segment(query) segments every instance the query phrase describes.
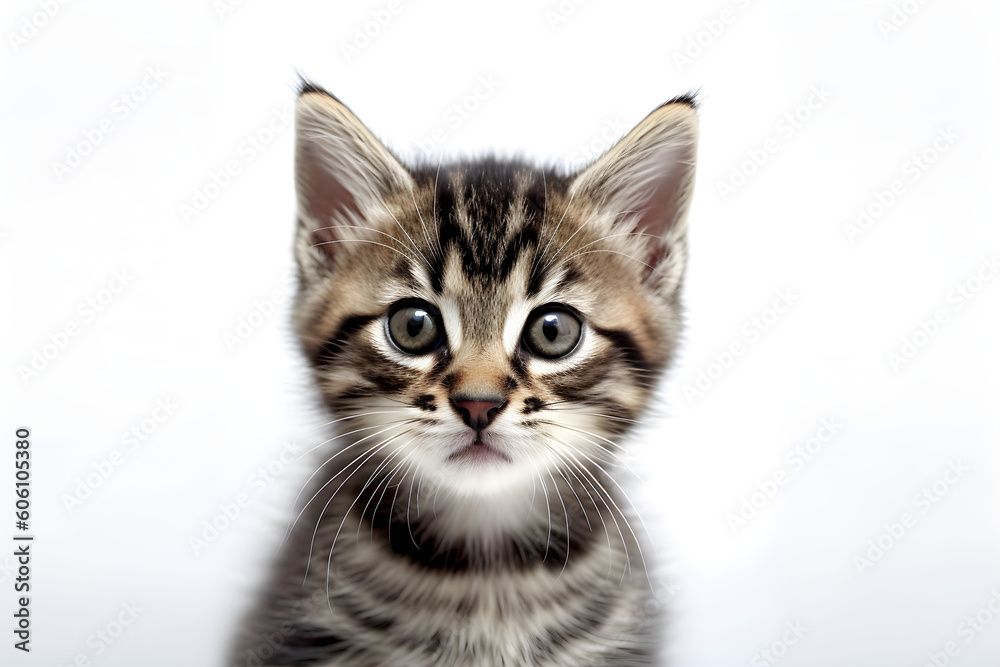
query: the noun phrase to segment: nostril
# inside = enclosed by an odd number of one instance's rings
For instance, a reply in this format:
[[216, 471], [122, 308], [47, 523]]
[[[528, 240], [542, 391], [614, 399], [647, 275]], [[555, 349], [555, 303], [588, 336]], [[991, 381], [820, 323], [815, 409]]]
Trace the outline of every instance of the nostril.
[[504, 403], [502, 399], [490, 397], [485, 399], [468, 399], [464, 398], [452, 399], [452, 403], [466, 425], [477, 430], [484, 428], [493, 420], [503, 407]]

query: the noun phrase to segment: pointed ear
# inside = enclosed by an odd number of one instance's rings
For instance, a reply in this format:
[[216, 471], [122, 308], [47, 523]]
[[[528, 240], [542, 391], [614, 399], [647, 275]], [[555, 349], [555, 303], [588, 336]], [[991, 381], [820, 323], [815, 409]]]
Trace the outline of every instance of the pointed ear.
[[310, 84], [305, 84], [296, 105], [296, 148], [295, 165], [299, 222], [295, 253], [304, 276], [332, 268], [340, 247], [338, 241], [357, 232], [349, 226], [373, 226], [373, 218], [385, 216], [384, 200], [391, 194], [413, 187], [413, 181], [407, 170], [371, 132], [334, 96]]
[[638, 245], [643, 255], [634, 255], [649, 265], [645, 278], [659, 282], [662, 288], [672, 293], [680, 283], [686, 256], [685, 238], [687, 214], [694, 187], [698, 124], [693, 98], [684, 97], [659, 106], [605, 154], [575, 177], [569, 192], [575, 201], [589, 200], [615, 216], [615, 232], [632, 232], [644, 235]]

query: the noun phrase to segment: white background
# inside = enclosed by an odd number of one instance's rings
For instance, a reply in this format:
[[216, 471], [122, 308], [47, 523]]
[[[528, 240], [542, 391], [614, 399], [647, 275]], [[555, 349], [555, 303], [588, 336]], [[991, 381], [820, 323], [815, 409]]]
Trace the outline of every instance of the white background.
[[[976, 283], [983, 260], [1000, 254], [997, 196], [998, 8], [986, 1], [908, 2], [892, 27], [895, 1], [666, 3], [594, 0], [580, 4], [518, 1], [488, 4], [410, 0], [351, 58], [343, 50], [387, 3], [245, 2], [225, 12], [211, 2], [70, 1], [45, 18], [38, 0], [4, 2], [0, 51], [0, 442], [0, 540], [13, 544], [13, 430], [30, 426], [33, 444], [33, 652], [13, 651], [11, 548], [0, 548], [0, 660], [5, 665], [67, 665], [80, 658], [105, 667], [220, 666], [235, 625], [275, 548], [306, 467], [276, 464], [287, 441], [308, 445], [319, 420], [288, 324], [287, 300], [232, 350], [225, 340], [273, 292], [287, 296], [293, 224], [292, 130], [275, 120], [293, 101], [296, 68], [342, 98], [391, 147], [411, 158], [438, 127], [444, 137], [427, 158], [489, 150], [563, 164], [593, 156], [664, 99], [700, 88], [702, 129], [698, 186], [691, 214], [685, 343], [654, 416], [635, 445], [633, 493], [655, 538], [668, 589], [670, 664], [697, 667], [767, 664], [758, 652], [781, 640], [788, 622], [808, 628], [777, 664], [806, 666], [917, 667], [955, 640], [954, 666], [1000, 665], [1000, 615], [972, 634], [958, 627], [1000, 591], [1000, 277]], [[197, 555], [189, 540], [242, 493], [251, 503]], [[825, 417], [839, 430], [799, 471], [785, 457], [814, 435]], [[795, 304], [754, 341], [743, 326], [766, 312], [781, 290], [791, 291]], [[729, 516], [780, 471], [788, 476], [736, 531]], [[182, 215], [229, 160], [241, 169], [195, 216]], [[71, 510], [65, 500], [118, 449], [120, 465]], [[969, 469], [926, 510], [913, 497], [943, 477], [953, 461]], [[900, 366], [890, 360], [939, 309], [947, 320]], [[861, 207], [874, 209], [896, 179], [900, 193], [860, 236], [847, 234]], [[158, 399], [178, 406], [136, 449], [122, 439], [130, 428], [149, 428]], [[21, 371], [70, 323], [80, 328], [31, 375]], [[97, 641], [130, 602], [142, 611], [110, 645]], [[897, 539], [882, 534], [907, 511], [916, 521]], [[711, 366], [736, 341], [745, 350], [727, 368]], [[870, 567], [858, 562], [879, 538], [889, 548]], [[119, 294], [103, 293], [117, 269], [132, 277]], [[57, 166], [82, 144], [87, 153], [67, 174]], [[147, 67], [166, 73], [161, 82], [140, 91]], [[456, 128], [449, 110], [457, 103], [474, 107]], [[912, 158], [926, 153], [933, 162], [914, 179]], [[941, 130], [957, 137], [941, 153], [932, 147]], [[85, 145], [103, 121], [112, 128], [95, 147]], [[980, 288], [960, 309], [956, 287]], [[86, 299], [113, 298], [91, 318]], [[280, 473], [265, 484], [254, 472], [269, 465]], [[143, 97], [125, 117], [118, 99]], [[496, 89], [473, 100], [482, 76]], [[252, 135], [262, 144], [252, 157], [245, 143]]]

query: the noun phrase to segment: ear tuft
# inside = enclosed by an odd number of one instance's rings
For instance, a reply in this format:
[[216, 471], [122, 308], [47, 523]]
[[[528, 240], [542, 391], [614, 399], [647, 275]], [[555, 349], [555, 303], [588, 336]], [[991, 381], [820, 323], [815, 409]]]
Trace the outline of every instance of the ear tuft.
[[341, 101], [328, 90], [304, 77], [302, 74], [297, 72], [298, 78], [298, 85], [297, 96], [300, 97], [308, 93], [318, 93], [329, 97], [339, 102]]
[[676, 104], [686, 105], [695, 110], [699, 109], [700, 101], [698, 95], [700, 91], [694, 90], [676, 96], [660, 105], [657, 109]]

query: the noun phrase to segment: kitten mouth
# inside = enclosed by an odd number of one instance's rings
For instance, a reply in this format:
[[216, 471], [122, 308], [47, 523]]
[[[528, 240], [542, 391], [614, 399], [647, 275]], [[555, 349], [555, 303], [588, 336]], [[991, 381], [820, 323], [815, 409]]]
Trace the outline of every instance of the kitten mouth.
[[505, 454], [494, 447], [486, 443], [482, 438], [481, 433], [477, 433], [476, 440], [472, 443], [463, 447], [448, 457], [448, 461], [456, 461], [473, 464], [486, 464], [495, 462], [500, 463], [512, 463], [511, 459]]

